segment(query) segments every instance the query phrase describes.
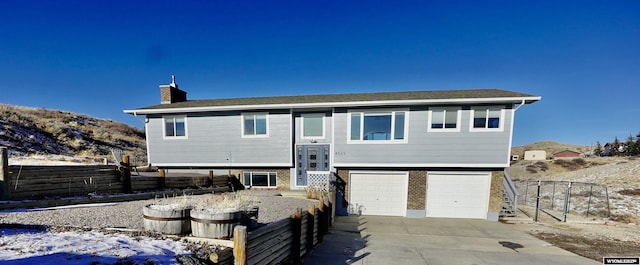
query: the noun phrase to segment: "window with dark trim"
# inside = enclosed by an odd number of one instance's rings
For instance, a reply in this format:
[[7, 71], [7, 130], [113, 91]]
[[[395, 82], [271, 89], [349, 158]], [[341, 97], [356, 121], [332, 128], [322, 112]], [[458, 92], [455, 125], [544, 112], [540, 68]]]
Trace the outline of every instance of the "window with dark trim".
[[186, 117], [180, 116], [181, 117], [176, 116], [178, 117], [164, 117], [164, 134], [165, 138], [173, 138], [186, 137]]
[[407, 125], [406, 122], [406, 111], [383, 111], [379, 112], [350, 112], [349, 125], [349, 141], [377, 141], [402, 142], [406, 141], [405, 129]]
[[243, 172], [243, 184], [248, 187], [277, 187], [277, 174], [274, 172]]
[[430, 122], [429, 126], [428, 131], [459, 131], [460, 127], [459, 125], [461, 116], [460, 115], [460, 108], [452, 107], [447, 107], [443, 108], [431, 108], [429, 111], [429, 118]]
[[247, 137], [256, 136], [268, 136], [268, 115], [265, 113], [245, 113], [241, 115], [243, 120], [242, 124], [243, 136]]
[[489, 131], [502, 129], [504, 110], [500, 108], [496, 107], [473, 107], [472, 110], [472, 130], [487, 130]]

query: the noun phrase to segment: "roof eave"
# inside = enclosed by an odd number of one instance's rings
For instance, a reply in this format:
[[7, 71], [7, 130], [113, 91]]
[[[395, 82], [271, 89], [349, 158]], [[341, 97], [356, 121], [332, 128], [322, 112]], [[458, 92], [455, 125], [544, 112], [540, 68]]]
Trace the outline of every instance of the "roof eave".
[[124, 110], [124, 113], [136, 115], [157, 114], [180, 113], [208, 112], [213, 111], [230, 111], [262, 109], [296, 109], [319, 108], [354, 107], [366, 107], [390, 105], [398, 106], [422, 104], [446, 104], [455, 103], [470, 104], [513, 103], [515, 104], [523, 102], [530, 104], [540, 100], [541, 96], [532, 96], [530, 97], [515, 97], [493, 98], [472, 98], [450, 99], [428, 99], [406, 100], [392, 100], [370, 101], [336, 102], [303, 103], [281, 104], [268, 104], [246, 105], [213, 106], [195, 107], [173, 108], [143, 109]]

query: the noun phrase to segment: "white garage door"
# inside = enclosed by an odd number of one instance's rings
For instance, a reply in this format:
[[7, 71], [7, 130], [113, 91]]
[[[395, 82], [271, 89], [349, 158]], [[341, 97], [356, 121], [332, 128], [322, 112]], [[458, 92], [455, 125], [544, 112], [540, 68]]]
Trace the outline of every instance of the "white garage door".
[[349, 183], [350, 188], [349, 199], [350, 206], [353, 206], [355, 211], [360, 211], [364, 215], [402, 216], [406, 216], [408, 181], [408, 175], [406, 172], [380, 173], [361, 173], [351, 172]]
[[481, 173], [454, 172], [450, 173], [429, 173], [428, 178], [426, 208], [426, 217], [475, 218], [486, 219], [487, 215], [490, 190], [490, 173]]

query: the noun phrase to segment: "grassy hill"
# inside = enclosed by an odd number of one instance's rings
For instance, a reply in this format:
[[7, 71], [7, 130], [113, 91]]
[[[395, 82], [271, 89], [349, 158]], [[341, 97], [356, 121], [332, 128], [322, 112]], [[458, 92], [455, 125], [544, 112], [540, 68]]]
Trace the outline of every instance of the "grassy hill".
[[111, 157], [111, 148], [119, 148], [130, 154], [134, 155], [140, 160], [145, 160], [146, 145], [144, 131], [126, 124], [104, 119], [95, 118], [87, 115], [49, 109], [13, 106], [0, 103], [0, 145], [9, 148], [12, 157], [39, 155], [56, 155], [68, 157], [81, 158], [98, 161], [102, 159]]

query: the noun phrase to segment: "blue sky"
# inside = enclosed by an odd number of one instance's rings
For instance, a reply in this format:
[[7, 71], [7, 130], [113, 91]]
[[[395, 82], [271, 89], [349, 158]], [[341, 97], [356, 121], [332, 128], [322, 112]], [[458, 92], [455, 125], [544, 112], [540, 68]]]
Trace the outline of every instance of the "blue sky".
[[541, 101], [524, 107], [517, 112], [513, 144], [520, 145], [546, 140], [585, 145], [636, 135], [640, 129], [640, 1], [135, 1], [44, 1], [2, 0], [3, 15], [0, 20], [0, 103], [65, 110], [125, 122], [142, 128], [141, 122], [121, 111], [160, 103], [158, 84], [169, 84], [172, 73], [191, 99], [334, 93], [482, 88], [499, 88], [543, 96]]

